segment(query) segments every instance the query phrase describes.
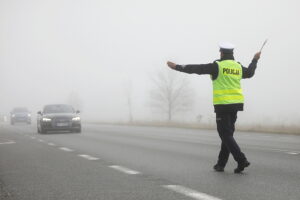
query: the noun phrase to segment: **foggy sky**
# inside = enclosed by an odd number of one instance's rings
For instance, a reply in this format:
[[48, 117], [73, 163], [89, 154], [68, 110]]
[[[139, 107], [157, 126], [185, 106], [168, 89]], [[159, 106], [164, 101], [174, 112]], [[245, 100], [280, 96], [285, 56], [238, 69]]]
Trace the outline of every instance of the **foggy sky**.
[[[154, 0], [150, 1], [140, 0], [25, 0], [0, 0], [0, 114], [8, 113], [14, 106], [28, 106], [34, 113], [42, 109], [43, 105], [51, 103], [66, 103], [70, 93], [76, 93], [82, 99], [82, 111], [87, 117], [111, 120], [127, 120], [128, 112], [125, 95], [127, 86], [131, 84], [132, 91], [133, 113], [135, 119], [155, 119], [148, 107], [149, 91], [152, 86], [150, 77], [159, 70], [167, 70], [165, 62], [169, 60], [180, 64], [196, 64], [209, 63], [219, 58], [218, 45], [219, 41], [230, 41], [236, 45], [235, 58], [247, 67], [265, 39], [270, 40], [263, 51], [255, 76], [251, 79], [242, 80], [245, 97], [245, 112], [239, 113], [241, 121], [283, 121], [289, 123], [298, 123], [300, 119], [299, 88], [298, 78], [300, 73], [298, 61], [300, 44], [299, 11], [300, 3], [296, 0], [281, 1], [277, 0], [252, 0], [246, 1], [230, 0], [226, 1], [176, 0]], [[193, 120], [199, 114], [213, 118], [212, 93], [212, 84], [208, 75], [183, 75], [188, 79], [195, 91], [195, 110], [186, 114], [180, 120]]]

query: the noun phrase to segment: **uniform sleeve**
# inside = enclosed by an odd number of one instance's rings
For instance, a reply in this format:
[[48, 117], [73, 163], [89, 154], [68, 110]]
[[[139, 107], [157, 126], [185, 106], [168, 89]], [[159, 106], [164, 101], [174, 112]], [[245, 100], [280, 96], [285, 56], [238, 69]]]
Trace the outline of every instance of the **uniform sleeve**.
[[254, 76], [257, 65], [257, 60], [255, 59], [254, 58], [250, 64], [249, 64], [248, 68], [244, 67], [242, 67], [243, 73], [243, 77], [242, 77], [243, 79], [248, 78], [250, 78]]
[[208, 63], [210, 64], [206, 64], [192, 65], [194, 64], [186, 65], [176, 65], [175, 71], [176, 70], [182, 72], [183, 72], [191, 74], [200, 74], [198, 75], [204, 74], [208, 74], [214, 76], [216, 76], [218, 72], [217, 64], [215, 63]]

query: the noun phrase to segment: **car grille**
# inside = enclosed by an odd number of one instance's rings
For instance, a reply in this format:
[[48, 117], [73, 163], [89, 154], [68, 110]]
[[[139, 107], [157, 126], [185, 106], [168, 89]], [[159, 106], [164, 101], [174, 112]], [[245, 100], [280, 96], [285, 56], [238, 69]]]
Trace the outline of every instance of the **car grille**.
[[72, 121], [71, 118], [65, 117], [54, 117], [56, 118], [52, 118], [52, 126], [57, 127], [66, 127], [71, 126], [72, 122], [71, 124]]
[[53, 118], [53, 120], [55, 123], [62, 122], [71, 122], [71, 118], [63, 117], [57, 117]]

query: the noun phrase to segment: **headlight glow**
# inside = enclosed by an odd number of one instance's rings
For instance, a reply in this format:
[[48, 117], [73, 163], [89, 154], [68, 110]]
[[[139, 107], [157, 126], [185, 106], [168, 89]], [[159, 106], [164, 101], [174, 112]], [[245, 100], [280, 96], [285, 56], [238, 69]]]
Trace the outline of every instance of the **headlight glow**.
[[30, 115], [32, 114], [28, 114], [28, 117], [32, 116]]
[[12, 117], [15, 117], [15, 114], [12, 114]]
[[50, 122], [52, 120], [49, 118], [42, 118], [42, 121], [46, 122]]
[[75, 117], [71, 119], [73, 120], [71, 121], [80, 121], [80, 117]]

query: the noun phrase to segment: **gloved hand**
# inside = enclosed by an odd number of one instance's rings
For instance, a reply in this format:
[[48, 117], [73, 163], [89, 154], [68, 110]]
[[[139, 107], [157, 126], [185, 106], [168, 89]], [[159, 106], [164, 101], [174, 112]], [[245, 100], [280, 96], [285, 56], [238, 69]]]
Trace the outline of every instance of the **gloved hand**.
[[254, 56], [254, 58], [252, 59], [259, 60], [260, 58], [261, 52], [257, 52]]
[[168, 61], [167, 63], [168, 67], [172, 68], [170, 69], [175, 69], [176, 67], [176, 63], [175, 63]]

